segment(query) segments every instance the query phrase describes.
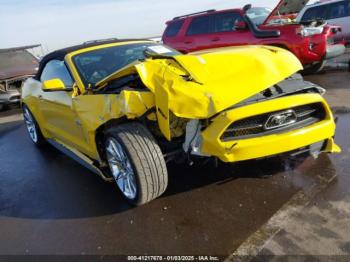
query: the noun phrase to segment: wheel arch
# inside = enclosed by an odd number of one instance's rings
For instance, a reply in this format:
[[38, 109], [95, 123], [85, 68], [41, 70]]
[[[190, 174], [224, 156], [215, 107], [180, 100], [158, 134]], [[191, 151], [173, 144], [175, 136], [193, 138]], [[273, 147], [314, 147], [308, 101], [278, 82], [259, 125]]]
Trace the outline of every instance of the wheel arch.
[[32, 100], [21, 100], [20, 105], [20, 106], [22, 109], [22, 111], [24, 107], [28, 108], [31, 113], [35, 119], [40, 130], [40, 131], [45, 138], [49, 138], [49, 134], [47, 132], [45, 128], [45, 126], [41, 125], [44, 123], [42, 114], [41, 113], [38, 107], [37, 103], [34, 99]]
[[[149, 202], [162, 194], [166, 189], [168, 182], [167, 167], [161, 150], [157, 142], [148, 128], [140, 121], [135, 121], [119, 122], [115, 123], [111, 122], [111, 127], [105, 126], [105, 138], [114, 138], [111, 140], [106, 140], [110, 142], [114, 139], [119, 143], [124, 155], [126, 155], [130, 162], [130, 167], [133, 171], [136, 177], [137, 189], [136, 197], [131, 199], [123, 191], [125, 187], [121, 188], [118, 184], [119, 188], [128, 201], [133, 205], [140, 205]], [[114, 172], [115, 168], [111, 170], [111, 165], [117, 165], [114, 163], [110, 163], [116, 158], [106, 152], [109, 156], [107, 162], [111, 173], [116, 181], [120, 178], [118, 169], [125, 164], [118, 165], [117, 173]], [[116, 156], [120, 158], [121, 154], [117, 153]], [[114, 152], [116, 147], [113, 146]], [[124, 167], [122, 170], [126, 170]]]
[[124, 123], [133, 122], [129, 120], [124, 116], [125, 117], [111, 119], [106, 122], [102, 124], [96, 129], [95, 134], [95, 141], [98, 154], [101, 160], [103, 161], [107, 158], [105, 158], [105, 154], [103, 148], [105, 133], [106, 129], [107, 131], [111, 126], [119, 125]]

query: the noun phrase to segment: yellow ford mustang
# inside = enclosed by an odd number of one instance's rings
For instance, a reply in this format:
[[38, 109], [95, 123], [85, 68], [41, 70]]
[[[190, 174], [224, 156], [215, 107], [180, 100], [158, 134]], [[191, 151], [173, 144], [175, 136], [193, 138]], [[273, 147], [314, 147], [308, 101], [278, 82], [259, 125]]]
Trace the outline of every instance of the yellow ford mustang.
[[91, 42], [53, 52], [42, 59], [37, 76], [26, 81], [22, 91], [23, 112], [28, 131], [33, 142], [38, 145], [48, 142], [72, 157], [108, 181], [115, 181], [125, 198], [135, 205], [143, 204], [161, 195], [166, 189], [168, 180], [166, 162], [176, 158], [213, 157], [225, 162], [232, 162], [260, 158], [285, 153], [309, 152], [315, 154], [322, 152], [339, 152], [340, 148], [334, 142], [335, 124], [330, 108], [322, 97], [323, 89], [294, 74], [303, 68], [300, 63], [289, 51], [273, 47], [251, 46], [217, 49], [183, 55], [163, 45], [143, 40], [111, 40]]

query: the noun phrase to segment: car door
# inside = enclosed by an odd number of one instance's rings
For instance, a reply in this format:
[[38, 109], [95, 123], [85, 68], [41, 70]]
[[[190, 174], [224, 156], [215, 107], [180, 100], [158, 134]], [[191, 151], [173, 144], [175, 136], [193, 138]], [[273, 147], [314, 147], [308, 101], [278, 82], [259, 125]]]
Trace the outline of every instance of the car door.
[[214, 15], [202, 15], [193, 18], [190, 23], [188, 27], [185, 35], [183, 39], [183, 44], [186, 49], [190, 51], [195, 51], [205, 49], [212, 48], [213, 46], [211, 35], [213, 32], [213, 21]]
[[[71, 146], [81, 151], [85, 151], [88, 144], [79, 120], [75, 112], [72, 107], [72, 99], [73, 91], [51, 91], [49, 92], [42, 92], [39, 98], [39, 105], [41, 113], [45, 121], [45, 128], [55, 139], [69, 146]], [[71, 88], [74, 82], [64, 62], [59, 60], [51, 60], [46, 65], [41, 75], [40, 79], [41, 83], [47, 80], [58, 78], [65, 84], [66, 88]]]
[[170, 22], [167, 26], [166, 30], [164, 32], [162, 39], [165, 44], [170, 46], [175, 49], [184, 52], [188, 51], [186, 50], [187, 46], [184, 46], [183, 41], [183, 37], [181, 34], [182, 30], [185, 20], [178, 20], [176, 21]]
[[254, 42], [254, 37], [248, 27], [245, 29], [236, 29], [236, 24], [244, 21], [241, 15], [237, 12], [229, 11], [231, 12], [223, 12], [219, 13], [214, 16], [214, 32], [211, 37], [211, 40], [213, 47], [233, 46], [240, 45], [246, 45]]

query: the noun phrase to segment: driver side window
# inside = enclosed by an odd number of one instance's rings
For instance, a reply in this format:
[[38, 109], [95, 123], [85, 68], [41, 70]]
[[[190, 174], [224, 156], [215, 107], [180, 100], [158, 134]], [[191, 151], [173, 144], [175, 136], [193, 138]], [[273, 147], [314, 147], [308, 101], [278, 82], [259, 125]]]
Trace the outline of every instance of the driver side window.
[[243, 21], [242, 16], [241, 18], [240, 14], [232, 12], [227, 12], [229, 13], [222, 13], [215, 15], [215, 32], [223, 32], [236, 31], [235, 28], [235, 24], [238, 22]]
[[72, 87], [74, 82], [64, 62], [65, 61], [55, 60], [50, 60], [46, 65], [41, 75], [40, 80], [42, 82], [48, 80], [55, 79], [53, 78], [58, 78], [64, 83], [66, 87]]

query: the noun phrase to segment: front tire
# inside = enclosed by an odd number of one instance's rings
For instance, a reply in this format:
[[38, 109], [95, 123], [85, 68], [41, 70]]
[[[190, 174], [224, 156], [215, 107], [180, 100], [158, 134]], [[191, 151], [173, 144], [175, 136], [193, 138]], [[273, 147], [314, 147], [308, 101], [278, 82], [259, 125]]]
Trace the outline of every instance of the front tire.
[[23, 115], [26, 127], [31, 140], [35, 145], [40, 146], [44, 145], [46, 141], [41, 132], [38, 124], [33, 115], [29, 109], [26, 105], [23, 105], [22, 110], [23, 108]]
[[302, 71], [303, 75], [307, 75], [316, 74], [322, 71], [324, 68], [327, 62], [326, 60], [322, 60], [322, 61], [312, 65], [310, 65], [307, 67]]
[[150, 132], [142, 125], [138, 123], [127, 123], [108, 129], [105, 136], [105, 149], [106, 159], [109, 165], [111, 174], [114, 178], [119, 189], [125, 198], [133, 205], [142, 205], [160, 196], [166, 189], [168, 182], [168, 176], [165, 161], [160, 148]]

